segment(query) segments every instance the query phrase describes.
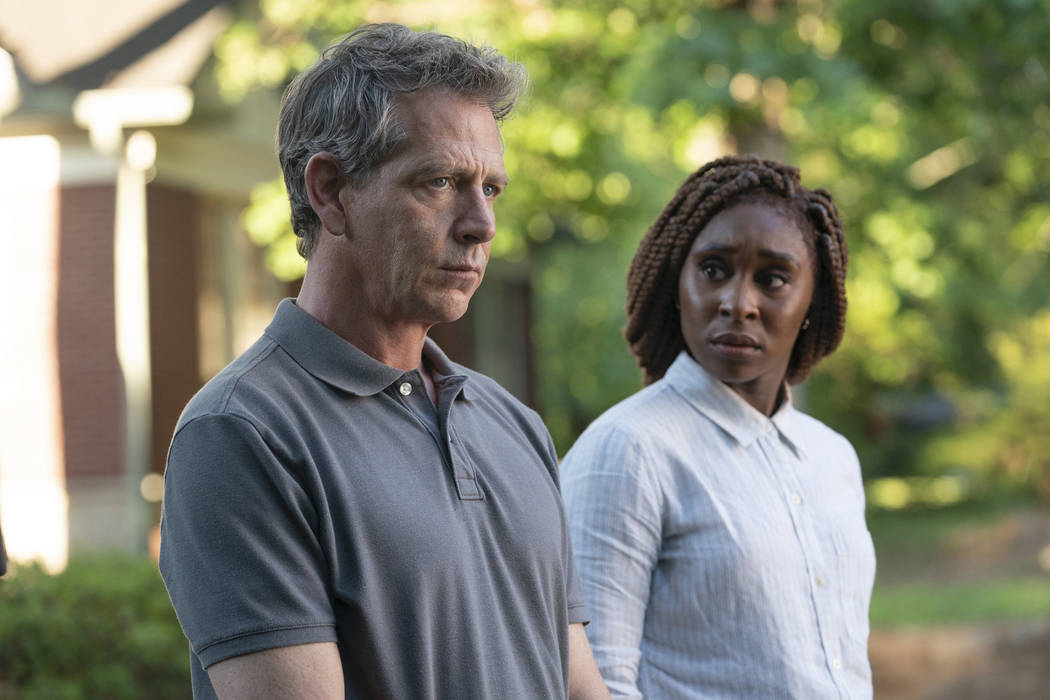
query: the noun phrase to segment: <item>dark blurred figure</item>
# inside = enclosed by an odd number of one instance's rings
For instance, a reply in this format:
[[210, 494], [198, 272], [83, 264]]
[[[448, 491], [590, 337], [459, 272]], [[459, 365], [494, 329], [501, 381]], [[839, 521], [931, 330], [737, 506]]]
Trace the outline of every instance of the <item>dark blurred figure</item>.
[[0, 528], [0, 577], [6, 573], [7, 563], [6, 549], [5, 549], [2, 531]]

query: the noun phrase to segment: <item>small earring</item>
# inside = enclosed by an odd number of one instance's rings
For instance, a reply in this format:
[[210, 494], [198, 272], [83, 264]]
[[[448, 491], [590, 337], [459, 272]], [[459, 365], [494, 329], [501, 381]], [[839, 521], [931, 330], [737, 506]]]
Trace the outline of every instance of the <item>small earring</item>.
[[801, 330], [804, 331], [809, 328], [810, 324], [810, 320], [807, 316], [804, 321], [801, 327]]

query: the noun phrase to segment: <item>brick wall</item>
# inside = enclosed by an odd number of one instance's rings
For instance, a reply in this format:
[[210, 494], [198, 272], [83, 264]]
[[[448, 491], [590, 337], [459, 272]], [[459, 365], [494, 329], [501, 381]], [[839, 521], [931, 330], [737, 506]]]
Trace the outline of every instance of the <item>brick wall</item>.
[[198, 254], [196, 248], [202, 219], [200, 198], [190, 191], [151, 183], [147, 189], [147, 215], [148, 219], [153, 435], [151, 466], [154, 471], [162, 472], [173, 431], [183, 407], [199, 386], [197, 295], [198, 291]]
[[[69, 477], [112, 476], [123, 473], [123, 385], [115, 346], [114, 283], [113, 247], [115, 191], [113, 185], [62, 187], [60, 201], [59, 286], [58, 299], [58, 348], [66, 472]], [[200, 219], [198, 197], [184, 190], [152, 184], [147, 187], [153, 423], [152, 468], [162, 472], [168, 443], [180, 412], [199, 385], [197, 345], [198, 340], [196, 242]]]
[[71, 477], [114, 475], [123, 472], [123, 387], [115, 346], [114, 289], [114, 224], [115, 190], [113, 185], [62, 187], [60, 193], [57, 318], [57, 338], [66, 474]]

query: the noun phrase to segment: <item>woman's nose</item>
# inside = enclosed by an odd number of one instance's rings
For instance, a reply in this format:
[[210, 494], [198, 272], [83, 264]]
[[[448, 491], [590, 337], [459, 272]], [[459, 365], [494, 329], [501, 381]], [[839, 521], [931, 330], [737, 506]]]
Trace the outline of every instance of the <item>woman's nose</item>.
[[756, 292], [751, 285], [744, 280], [740, 280], [724, 287], [719, 307], [719, 314], [737, 320], [750, 320], [758, 317], [757, 297]]

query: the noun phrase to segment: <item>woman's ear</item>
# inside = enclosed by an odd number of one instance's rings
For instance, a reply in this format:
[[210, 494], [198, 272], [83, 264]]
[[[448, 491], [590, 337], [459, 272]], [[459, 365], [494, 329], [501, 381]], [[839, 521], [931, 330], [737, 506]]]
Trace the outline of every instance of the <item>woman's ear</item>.
[[304, 176], [306, 191], [312, 208], [319, 219], [322, 227], [327, 233], [338, 236], [345, 234], [348, 215], [340, 195], [345, 181], [338, 162], [332, 154], [323, 151], [313, 155], [307, 163]]

